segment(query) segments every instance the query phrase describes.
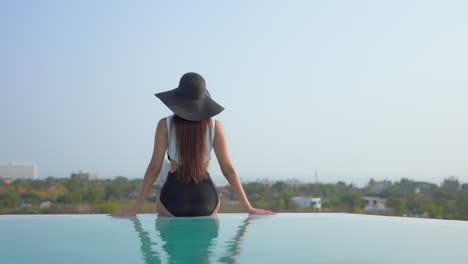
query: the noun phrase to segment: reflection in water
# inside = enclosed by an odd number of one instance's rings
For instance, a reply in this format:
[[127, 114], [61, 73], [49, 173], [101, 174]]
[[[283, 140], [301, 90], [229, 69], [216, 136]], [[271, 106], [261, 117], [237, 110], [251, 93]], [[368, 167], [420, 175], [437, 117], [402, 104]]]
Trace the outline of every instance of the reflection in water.
[[[183, 218], [161, 217], [157, 216], [156, 220], [155, 227], [164, 243], [162, 247], [167, 253], [169, 257], [168, 263], [209, 263], [209, 256], [219, 255], [209, 249], [211, 248], [213, 239], [218, 237], [219, 227], [219, 221], [218, 217], [192, 217]], [[148, 232], [143, 229], [140, 220], [136, 217], [127, 218], [132, 221], [141, 243], [140, 249], [141, 249], [145, 263], [150, 264], [154, 264], [161, 263], [161, 254], [152, 248], [156, 245], [151, 239]], [[249, 215], [238, 228], [238, 230], [234, 238], [226, 243], [227, 253], [221, 256], [217, 262], [228, 263], [236, 263], [236, 257], [241, 253], [241, 242], [247, 231], [247, 227], [251, 222], [255, 218]]]
[[234, 238], [230, 241], [226, 242], [227, 248], [228, 249], [226, 254], [219, 259], [219, 262], [226, 263], [235, 263], [236, 257], [240, 254], [241, 250], [241, 242], [247, 231], [247, 228], [253, 219], [259, 219], [257, 218], [253, 218], [253, 217], [249, 215], [242, 223], [238, 228], [238, 230]]
[[147, 263], [156, 264], [161, 263], [161, 259], [159, 254], [155, 251], [152, 249], [152, 245], [156, 245], [157, 244], [152, 242], [148, 232], [144, 231], [141, 224], [140, 220], [136, 217], [131, 217], [133, 218], [129, 218], [134, 224], [135, 229], [138, 234], [139, 238], [140, 238], [141, 244], [140, 248], [143, 254], [144, 259], [146, 264]]
[[209, 263], [208, 257], [211, 253], [210, 248], [212, 244], [212, 240], [218, 236], [219, 226], [219, 219], [211, 217], [195, 218], [169, 218], [158, 217], [156, 220], [156, 230], [160, 232], [160, 236], [165, 243], [163, 247], [168, 254], [169, 258], [169, 263]]

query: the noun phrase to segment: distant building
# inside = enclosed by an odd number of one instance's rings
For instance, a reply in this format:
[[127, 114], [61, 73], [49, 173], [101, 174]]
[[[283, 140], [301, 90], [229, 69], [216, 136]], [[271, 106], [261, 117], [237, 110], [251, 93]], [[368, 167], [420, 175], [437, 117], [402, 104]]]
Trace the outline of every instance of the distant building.
[[41, 202], [39, 206], [41, 209], [46, 208], [47, 208], [51, 207], [52, 203], [51, 201], [44, 201], [42, 202]]
[[430, 199], [431, 199], [432, 196], [429, 194], [422, 193], [418, 193], [417, 196], [427, 200]]
[[415, 182], [415, 186], [414, 193], [417, 194], [426, 193], [431, 193], [435, 191], [438, 187], [436, 184], [425, 182]]
[[32, 207], [33, 205], [33, 200], [29, 198], [23, 198], [20, 203], [19, 208]]
[[228, 189], [223, 189], [225, 188], [221, 189], [220, 194], [220, 195], [225, 196], [232, 197], [233, 193]]
[[37, 167], [36, 163], [32, 162], [0, 162], [0, 178], [7, 179], [15, 180], [18, 179], [36, 179], [36, 175]]
[[134, 199], [138, 198], [138, 197], [140, 193], [140, 189], [136, 189], [134, 190], [129, 193], [128, 193], [127, 197], [130, 199]]
[[3, 179], [3, 183], [8, 184], [14, 183], [13, 182], [13, 180], [11, 179]]
[[391, 186], [393, 182], [384, 180], [385, 181], [381, 181], [375, 182], [375, 183], [372, 187], [372, 192], [376, 193], [380, 193], [385, 189]]
[[321, 209], [321, 198], [304, 197], [300, 196], [296, 196], [292, 198], [293, 202], [304, 208], [307, 208], [312, 206], [316, 209]]
[[[146, 198], [147, 200], [152, 201], [156, 201], [159, 195], [159, 191], [155, 188], [152, 188], [149, 192]], [[128, 193], [127, 197], [130, 199], [136, 199], [138, 198], [140, 194], [141, 188], [139, 188], [134, 190], [129, 193]]]
[[365, 196], [367, 197], [363, 197], [362, 199], [367, 201], [368, 202], [366, 206], [364, 208], [365, 211], [372, 212], [387, 211], [388, 209], [385, 204], [386, 204], [386, 200], [385, 198], [375, 197], [371, 197]]
[[96, 180], [98, 179], [98, 175], [97, 173], [93, 173], [87, 172], [83, 170], [79, 170], [77, 173], [73, 173], [71, 174], [71, 178], [74, 178], [84, 180]]

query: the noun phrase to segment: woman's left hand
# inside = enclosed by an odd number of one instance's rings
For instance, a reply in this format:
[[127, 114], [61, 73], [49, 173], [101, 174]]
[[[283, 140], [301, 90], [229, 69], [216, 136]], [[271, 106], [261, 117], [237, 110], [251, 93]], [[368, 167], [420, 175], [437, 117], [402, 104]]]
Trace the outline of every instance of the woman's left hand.
[[274, 215], [278, 213], [267, 210], [251, 207], [252, 208], [248, 209], [248, 213], [251, 214], [268, 215]]
[[133, 209], [127, 211], [116, 213], [110, 214], [107, 216], [118, 217], [124, 217], [135, 216], [137, 213], [137, 211]]

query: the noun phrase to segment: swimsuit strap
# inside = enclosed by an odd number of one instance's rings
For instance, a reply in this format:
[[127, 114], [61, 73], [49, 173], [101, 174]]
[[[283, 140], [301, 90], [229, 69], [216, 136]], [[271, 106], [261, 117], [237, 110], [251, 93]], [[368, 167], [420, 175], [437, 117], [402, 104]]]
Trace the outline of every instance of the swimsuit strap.
[[210, 118], [212, 119], [212, 126], [211, 141], [211, 147], [213, 147], [214, 141], [215, 127], [216, 121], [215, 123], [215, 119], [214, 117]]

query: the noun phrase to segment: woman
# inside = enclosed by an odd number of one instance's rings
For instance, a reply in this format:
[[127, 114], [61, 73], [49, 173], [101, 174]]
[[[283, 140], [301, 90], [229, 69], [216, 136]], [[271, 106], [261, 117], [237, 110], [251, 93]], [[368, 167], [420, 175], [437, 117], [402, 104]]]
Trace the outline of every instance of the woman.
[[166, 150], [171, 164], [171, 168], [156, 203], [156, 209], [159, 215], [171, 217], [181, 217], [210, 216], [216, 215], [220, 207], [220, 199], [208, 171], [210, 159], [210, 153], [213, 148], [222, 171], [241, 203], [249, 214], [262, 214], [266, 215], [277, 214], [271, 211], [255, 208], [251, 206], [245, 194], [236, 171], [228, 154], [225, 133], [222, 123], [212, 118], [225, 109], [212, 99], [206, 87], [206, 82], [202, 76], [192, 71], [181, 76], [178, 88], [154, 94], [175, 114], [159, 120], [156, 131], [154, 150], [150, 163], [145, 174], [142, 190], [134, 207], [128, 211], [112, 214], [110, 216], [132, 216], [136, 215], [144, 202], [151, 187], [159, 175]]

